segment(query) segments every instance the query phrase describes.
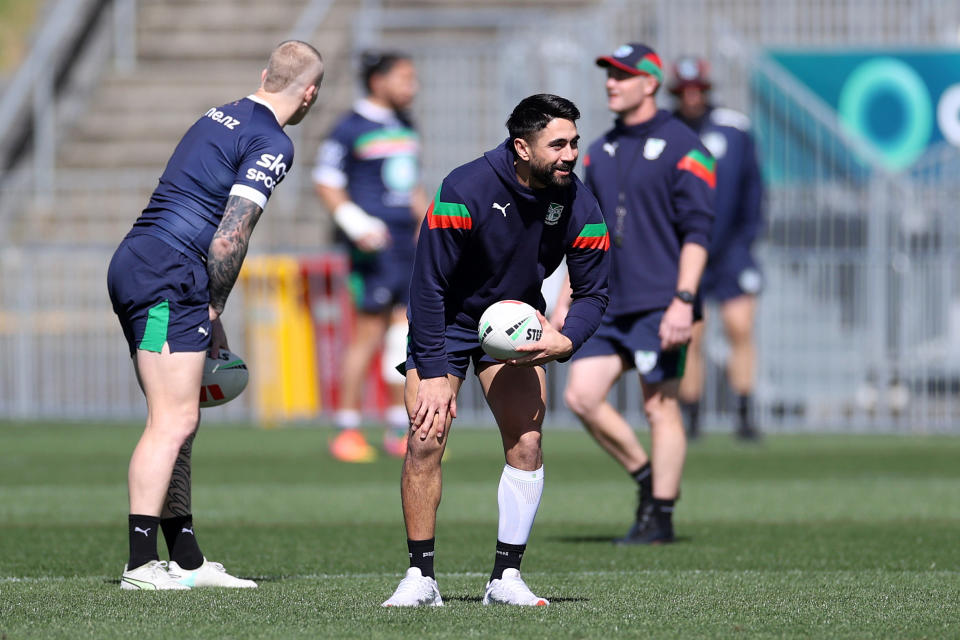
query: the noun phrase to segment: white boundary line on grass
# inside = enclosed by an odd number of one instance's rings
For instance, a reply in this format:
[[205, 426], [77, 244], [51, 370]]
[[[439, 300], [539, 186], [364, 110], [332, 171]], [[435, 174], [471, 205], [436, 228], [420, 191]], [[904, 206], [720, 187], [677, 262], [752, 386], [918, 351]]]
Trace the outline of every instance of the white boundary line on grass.
[[[869, 573], [879, 571], [885, 574], [891, 571], [870, 569], [863, 571], [837, 570], [809, 570], [793, 569], [784, 571], [770, 570], [707, 570], [697, 569], [677, 570], [655, 569], [631, 570], [566, 571], [562, 572], [542, 571], [534, 572], [535, 576], [612, 576], [690, 574], [705, 575], [735, 574], [746, 575], [774, 573], [784, 575]], [[279, 582], [291, 580], [310, 580], [383, 579], [401, 577], [403, 572], [379, 572], [381, 573], [299, 574], [272, 576], [248, 576], [255, 580], [259, 579], [268, 582]], [[42, 576], [30, 577], [0, 576], [0, 583], [37, 583], [73, 580], [105, 580], [118, 579], [118, 575], [77, 575], [73, 576]], [[439, 578], [464, 578], [487, 577], [490, 572], [437, 572]], [[960, 575], [960, 571], [931, 568], [926, 570], [902, 571], [892, 571], [893, 573], [917, 574]]]

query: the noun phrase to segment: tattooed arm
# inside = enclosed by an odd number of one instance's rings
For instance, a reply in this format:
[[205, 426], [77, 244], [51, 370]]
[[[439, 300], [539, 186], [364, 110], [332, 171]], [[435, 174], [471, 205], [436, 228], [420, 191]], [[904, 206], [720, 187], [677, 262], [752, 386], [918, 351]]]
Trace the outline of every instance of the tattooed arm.
[[228, 200], [220, 225], [214, 235], [208, 251], [207, 268], [209, 280], [211, 319], [216, 319], [223, 311], [226, 300], [236, 281], [246, 254], [251, 234], [262, 212], [262, 208], [252, 201], [240, 196], [232, 195]]

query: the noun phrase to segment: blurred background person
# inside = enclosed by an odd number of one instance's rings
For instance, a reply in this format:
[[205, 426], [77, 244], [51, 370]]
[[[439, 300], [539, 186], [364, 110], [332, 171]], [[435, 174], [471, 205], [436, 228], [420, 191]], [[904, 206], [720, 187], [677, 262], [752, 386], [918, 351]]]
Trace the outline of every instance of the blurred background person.
[[362, 397], [367, 373], [377, 352], [383, 347], [381, 374], [389, 389], [390, 403], [385, 415], [388, 427], [383, 446], [390, 455], [401, 457], [405, 452], [408, 421], [403, 401], [403, 377], [393, 368], [406, 358], [406, 308], [418, 226], [426, 211], [427, 198], [419, 183], [420, 140], [407, 113], [420, 87], [410, 56], [397, 52], [366, 51], [361, 57], [361, 80], [366, 93], [336, 125], [319, 148], [313, 178], [316, 193], [335, 220], [338, 238], [350, 254], [349, 286], [356, 314], [352, 335], [342, 365], [342, 392], [334, 423], [340, 431], [330, 443], [330, 453], [343, 462], [372, 462], [377, 453], [360, 432]]
[[[679, 492], [686, 455], [686, 441], [678, 399], [679, 380], [683, 376], [686, 346], [698, 317], [695, 296], [707, 256], [707, 247], [712, 218], [714, 163], [695, 135], [666, 110], [658, 109], [655, 96], [664, 81], [661, 60], [654, 50], [642, 43], [628, 43], [595, 62], [607, 72], [605, 87], [608, 109], [617, 116], [613, 127], [590, 145], [585, 160], [585, 184], [596, 195], [611, 235], [610, 302], [599, 328], [572, 358], [564, 398], [588, 432], [634, 479], [639, 493], [635, 520], [627, 534], [615, 542], [626, 544], [658, 544], [674, 542], [672, 517]], [[649, 456], [628, 421], [607, 398], [612, 387], [624, 372], [635, 368], [638, 374], [645, 416], [652, 432]], [[554, 324], [560, 327], [567, 304], [563, 299], [554, 313]]]
[[[748, 117], [736, 110], [715, 107], [708, 98], [712, 87], [707, 61], [693, 57], [683, 57], [676, 61], [669, 90], [676, 98], [676, 116], [696, 132], [716, 160], [715, 219], [707, 264], [700, 285], [700, 295], [704, 300], [718, 305], [730, 349], [727, 365], [728, 382], [737, 398], [737, 437], [746, 440], [757, 440], [760, 434], [755, 424], [752, 405], [755, 376], [754, 320], [757, 296], [762, 287], [762, 276], [752, 252], [752, 246], [761, 231], [763, 223], [763, 184]], [[681, 383], [680, 395], [689, 437], [696, 438], [700, 432], [700, 400], [703, 390], [705, 371], [703, 351], [704, 323], [697, 323], [688, 350], [687, 368]]]

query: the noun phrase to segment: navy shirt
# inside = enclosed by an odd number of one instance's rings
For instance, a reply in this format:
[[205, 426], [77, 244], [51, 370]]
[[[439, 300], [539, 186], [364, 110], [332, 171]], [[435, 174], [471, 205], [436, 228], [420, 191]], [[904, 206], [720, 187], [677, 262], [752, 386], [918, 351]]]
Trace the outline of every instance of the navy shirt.
[[754, 141], [749, 131], [750, 122], [747, 116], [735, 110], [724, 108], [710, 108], [704, 116], [695, 120], [682, 120], [698, 134], [702, 142], [717, 160], [715, 204], [716, 217], [709, 249], [709, 267], [731, 261], [739, 261], [745, 253], [749, 254], [751, 246], [761, 232], [763, 222], [762, 218], [763, 184]]
[[598, 199], [611, 236], [610, 299], [606, 314], [614, 316], [667, 308], [676, 292], [680, 249], [686, 242], [708, 246], [713, 214], [714, 160], [691, 130], [668, 112], [660, 109], [653, 118], [639, 125], [625, 126], [618, 120], [614, 128], [590, 145], [586, 160], [586, 184]]
[[318, 151], [313, 177], [314, 181], [323, 185], [346, 189], [351, 200], [369, 214], [384, 221], [393, 237], [408, 238], [411, 249], [416, 225], [411, 208], [411, 196], [419, 181], [419, 137], [409, 120], [402, 114], [372, 103], [368, 100], [359, 100], [353, 110], [338, 122]]
[[220, 223], [229, 195], [236, 195], [249, 199], [263, 208], [275, 188], [283, 179], [292, 166], [294, 151], [292, 142], [284, 132], [271, 108], [262, 100], [252, 95], [231, 103], [208, 110], [185, 134], [172, 154], [147, 207], [138, 218], [128, 236], [152, 235], [185, 254], [205, 262], [213, 236]]
[[476, 332], [480, 316], [489, 305], [504, 299], [521, 300], [544, 312], [541, 284], [566, 257], [574, 297], [562, 331], [571, 341], [575, 351], [597, 329], [607, 302], [607, 289], [609, 237], [596, 199], [574, 175], [566, 188], [531, 189], [518, 183], [509, 140], [483, 156], [452, 171], [443, 181], [422, 225], [416, 254], [409, 309], [411, 352], [416, 367], [422, 378], [446, 376], [445, 330], [453, 324]]

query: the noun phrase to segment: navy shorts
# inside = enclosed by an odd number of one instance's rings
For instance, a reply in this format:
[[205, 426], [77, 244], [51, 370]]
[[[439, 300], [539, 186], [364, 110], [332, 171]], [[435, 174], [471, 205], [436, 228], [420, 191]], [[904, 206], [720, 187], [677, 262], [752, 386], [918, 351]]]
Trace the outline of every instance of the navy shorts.
[[137, 349], [161, 353], [164, 343], [168, 343], [170, 352], [204, 352], [210, 347], [210, 336], [208, 276], [204, 265], [151, 236], [141, 235], [125, 238], [114, 254], [108, 269], [108, 288], [113, 308], [119, 319], [132, 356]]
[[413, 253], [401, 253], [388, 250], [372, 253], [365, 253], [355, 250], [351, 251], [351, 272], [349, 278], [349, 286], [355, 307], [365, 313], [378, 313], [398, 307], [404, 307], [408, 305], [410, 280], [413, 269]]
[[749, 254], [744, 254], [734, 259], [728, 259], [718, 263], [708, 263], [701, 279], [699, 292], [703, 299], [721, 303], [743, 295], [758, 295], [763, 287], [763, 278], [756, 262]]
[[[477, 331], [468, 329], [456, 325], [452, 325], [446, 328], [446, 351], [448, 359], [447, 373], [464, 380], [471, 361], [476, 374], [481, 363], [500, 364], [500, 362], [485, 353], [480, 346]], [[407, 361], [396, 369], [405, 375], [406, 370], [417, 369], [410, 349], [411, 344], [408, 339]]]
[[575, 360], [597, 356], [620, 355], [627, 369], [636, 368], [645, 383], [655, 384], [668, 380], [682, 377], [686, 358], [686, 347], [668, 351], [662, 351], [660, 345], [659, 328], [665, 309], [612, 317], [605, 316], [597, 330], [570, 359]]

